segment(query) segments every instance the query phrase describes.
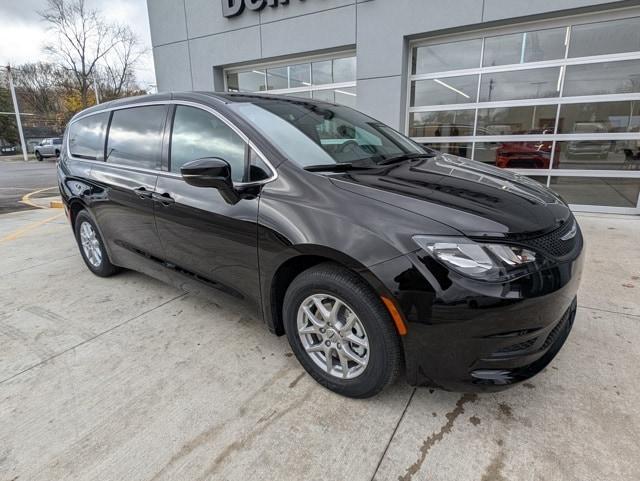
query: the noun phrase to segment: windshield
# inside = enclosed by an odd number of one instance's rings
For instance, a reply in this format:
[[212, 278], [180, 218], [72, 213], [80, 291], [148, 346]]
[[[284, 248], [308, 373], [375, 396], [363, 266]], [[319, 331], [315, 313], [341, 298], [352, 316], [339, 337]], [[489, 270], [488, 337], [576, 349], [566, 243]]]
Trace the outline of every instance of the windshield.
[[283, 99], [267, 99], [254, 103], [237, 103], [229, 106], [254, 126], [290, 159], [303, 167], [367, 162], [373, 165], [404, 156], [426, 155], [425, 149], [387, 126], [348, 107], [327, 104], [326, 105]]

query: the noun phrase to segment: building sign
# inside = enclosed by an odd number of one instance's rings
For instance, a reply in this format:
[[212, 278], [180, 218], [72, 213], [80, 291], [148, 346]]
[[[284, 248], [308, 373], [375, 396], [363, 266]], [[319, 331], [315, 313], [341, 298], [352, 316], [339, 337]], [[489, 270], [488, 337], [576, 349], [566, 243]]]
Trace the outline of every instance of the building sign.
[[222, 9], [224, 17], [233, 17], [242, 14], [246, 6], [249, 10], [258, 11], [262, 10], [265, 6], [274, 7], [281, 5], [285, 5], [289, 4], [289, 0], [222, 0]]

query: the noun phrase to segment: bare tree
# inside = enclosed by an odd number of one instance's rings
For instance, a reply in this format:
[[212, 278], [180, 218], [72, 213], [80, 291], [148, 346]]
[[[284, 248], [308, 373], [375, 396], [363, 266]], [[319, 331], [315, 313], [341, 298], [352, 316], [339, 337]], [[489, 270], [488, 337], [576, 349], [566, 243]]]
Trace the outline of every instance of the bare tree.
[[16, 87], [24, 104], [27, 111], [43, 114], [54, 114], [60, 111], [60, 86], [64, 84], [66, 75], [59, 66], [49, 63], [40, 62], [24, 64], [15, 69], [16, 73], [14, 76]]
[[119, 41], [100, 63], [99, 72], [99, 81], [101, 97], [107, 100], [121, 97], [140, 90], [135, 81], [135, 73], [134, 69], [143, 55], [147, 53], [146, 49], [142, 48], [139, 38], [136, 35], [129, 27], [126, 26], [121, 28]]
[[99, 63], [107, 55], [121, 42], [123, 28], [106, 22], [100, 17], [97, 10], [87, 8], [84, 0], [47, 0], [47, 8], [39, 13], [42, 19], [47, 22], [51, 31], [56, 37], [54, 41], [45, 47], [47, 51], [57, 58], [63, 67], [72, 74], [80, 94], [81, 104], [84, 109], [89, 103], [91, 85]]

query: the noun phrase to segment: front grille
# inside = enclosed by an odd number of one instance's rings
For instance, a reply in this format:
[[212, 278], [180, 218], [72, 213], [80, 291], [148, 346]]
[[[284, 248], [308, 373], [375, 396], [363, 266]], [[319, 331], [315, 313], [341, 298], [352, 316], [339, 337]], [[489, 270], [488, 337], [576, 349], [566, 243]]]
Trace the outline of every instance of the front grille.
[[572, 217], [565, 225], [550, 233], [536, 238], [528, 239], [522, 243], [534, 249], [548, 253], [556, 257], [563, 257], [571, 253], [575, 248], [580, 236], [578, 231], [575, 236], [566, 240], [562, 240], [562, 237], [568, 233], [571, 230], [575, 223], [575, 219]]

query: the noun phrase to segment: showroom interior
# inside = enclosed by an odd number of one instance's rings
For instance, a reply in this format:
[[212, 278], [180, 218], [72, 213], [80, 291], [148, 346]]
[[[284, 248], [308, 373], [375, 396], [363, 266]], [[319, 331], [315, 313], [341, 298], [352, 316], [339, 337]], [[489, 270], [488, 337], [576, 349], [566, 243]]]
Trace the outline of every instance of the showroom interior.
[[148, 2], [158, 91], [193, 90], [270, 93], [333, 102], [354, 107], [388, 124], [428, 147], [510, 170], [528, 176], [555, 189], [576, 211], [640, 215], [640, 9], [627, 2], [565, 0], [536, 2], [497, 0], [451, 2], [407, 0], [303, 0], [256, 2], [226, 18], [223, 4], [234, 0], [163, 0]]

